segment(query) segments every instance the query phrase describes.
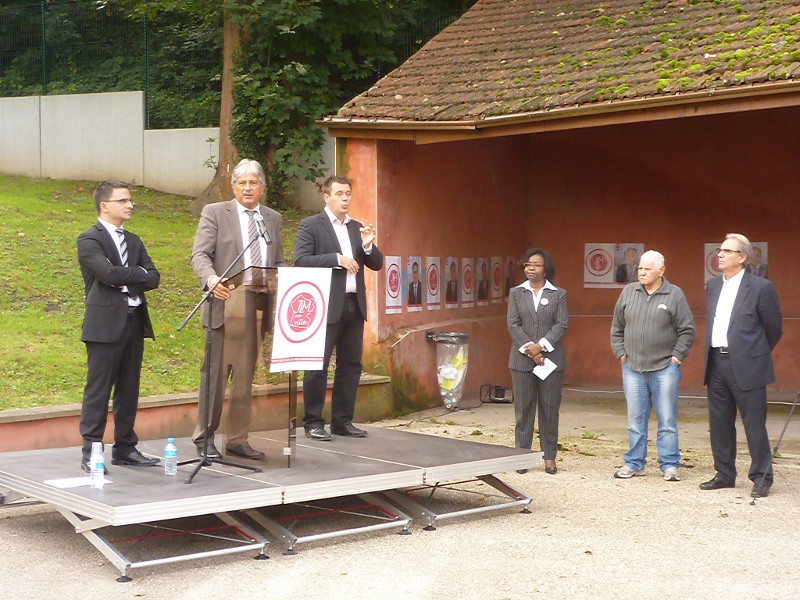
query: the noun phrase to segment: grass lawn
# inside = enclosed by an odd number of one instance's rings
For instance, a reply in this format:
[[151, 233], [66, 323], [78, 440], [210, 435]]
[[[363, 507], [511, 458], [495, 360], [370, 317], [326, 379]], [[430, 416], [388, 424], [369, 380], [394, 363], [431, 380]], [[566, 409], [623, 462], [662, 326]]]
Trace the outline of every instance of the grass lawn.
[[[0, 297], [0, 410], [81, 402], [85, 380], [86, 356], [80, 333], [83, 316], [83, 285], [76, 254], [76, 237], [97, 219], [92, 199], [95, 182], [59, 181], [0, 175], [0, 283], [6, 292]], [[198, 218], [187, 210], [192, 199], [135, 186], [131, 191], [136, 205], [134, 215], [125, 227], [141, 237], [161, 275], [161, 287], [147, 294], [156, 340], [145, 340], [141, 396], [197, 390], [203, 348], [203, 332], [197, 316], [181, 333], [176, 329], [202, 295], [188, 263]], [[284, 252], [290, 261], [297, 224], [304, 215], [293, 209], [284, 213]]]

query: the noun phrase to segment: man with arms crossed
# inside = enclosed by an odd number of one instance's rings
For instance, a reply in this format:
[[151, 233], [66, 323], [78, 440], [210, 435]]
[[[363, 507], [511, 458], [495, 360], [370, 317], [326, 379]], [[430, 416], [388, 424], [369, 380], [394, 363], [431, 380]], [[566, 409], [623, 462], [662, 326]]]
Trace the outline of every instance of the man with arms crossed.
[[752, 497], [767, 497], [773, 482], [772, 456], [766, 426], [766, 386], [775, 380], [771, 353], [782, 336], [782, 319], [777, 293], [771, 281], [746, 272], [746, 266], [754, 255], [749, 239], [740, 234], [728, 233], [717, 254], [721, 275], [708, 281], [706, 292], [707, 322], [705, 345], [705, 380], [707, 389], [711, 446], [716, 474], [712, 479], [700, 484], [702, 491], [735, 487], [736, 430], [735, 425], [737, 407], [745, 430], [751, 461], [748, 477], [753, 482]]
[[294, 249], [294, 266], [333, 268], [330, 292], [323, 368], [319, 371], [305, 371], [303, 385], [305, 412], [303, 423], [307, 438], [330, 442], [331, 436], [325, 429], [322, 414], [327, 386], [327, 370], [334, 347], [336, 348], [336, 365], [332, 395], [331, 432], [341, 436], [364, 437], [367, 433], [352, 424], [358, 383], [361, 375], [364, 323], [367, 317], [364, 266], [376, 271], [383, 267], [383, 255], [374, 243], [377, 233], [372, 225], [365, 226], [349, 217], [352, 191], [351, 181], [345, 177], [331, 176], [321, 185], [326, 208], [319, 214], [305, 219], [299, 224]]
[[648, 423], [652, 406], [655, 410], [658, 422], [657, 445], [660, 469], [666, 481], [679, 481], [680, 456], [677, 426], [678, 392], [681, 375], [681, 364], [688, 354], [695, 338], [695, 323], [682, 289], [664, 279], [665, 263], [662, 253], [651, 250], [642, 254], [638, 267], [638, 282], [630, 283], [624, 288], [616, 305], [611, 330], [611, 346], [622, 366], [624, 390], [627, 402], [629, 449], [624, 456], [625, 463], [613, 476], [623, 479], [644, 475], [648, 438]]
[[154, 337], [144, 292], [157, 288], [160, 282], [160, 276], [139, 237], [123, 228], [123, 224], [131, 219], [134, 205], [127, 184], [116, 181], [106, 181], [98, 186], [94, 194], [94, 202], [99, 221], [77, 238], [77, 252], [85, 287], [85, 312], [81, 338], [87, 350], [87, 374], [79, 427], [83, 439], [81, 468], [89, 473], [92, 442], [102, 441], [107, 421], [108, 401], [113, 386], [114, 445], [112, 451], [112, 465], [154, 466], [159, 459], [145, 457], [137, 450], [138, 437], [133, 429], [138, 405], [140, 377], [145, 337]]

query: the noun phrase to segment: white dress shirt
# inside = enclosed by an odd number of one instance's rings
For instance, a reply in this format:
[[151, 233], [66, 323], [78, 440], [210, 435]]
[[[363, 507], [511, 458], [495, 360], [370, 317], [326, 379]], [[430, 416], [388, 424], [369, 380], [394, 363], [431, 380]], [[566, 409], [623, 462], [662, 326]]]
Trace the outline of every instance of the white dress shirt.
[[[330, 220], [342, 251], [342, 255], [350, 258], [354, 258], [353, 250], [347, 226], [351, 219], [349, 215], [345, 215], [344, 221], [340, 221], [326, 205], [324, 210]], [[345, 293], [356, 293], [357, 289], [356, 282], [356, 275], [347, 270], [346, 286]], [[372, 250], [372, 243], [365, 251], [368, 256]], [[341, 259], [338, 264], [341, 266]]]
[[711, 344], [712, 348], [728, 347], [727, 334], [730, 321], [732, 310], [744, 273], [744, 268], [739, 273], [728, 279], [723, 276], [723, 283], [716, 308], [712, 329]]
[[[526, 281], [516, 287], [524, 289], [531, 293], [533, 297], [534, 307], [537, 312], [539, 307], [543, 291], [545, 289], [557, 291], [556, 287], [548, 281], [546, 280], [544, 285], [539, 290], [537, 294], [530, 285], [530, 281]], [[538, 342], [543, 351], [549, 352], [553, 352], [553, 347], [546, 338], [542, 337]], [[524, 354], [526, 346], [535, 343], [531, 341], [519, 348], [519, 352]]]
[[[122, 261], [121, 240], [119, 235], [117, 233], [117, 226], [100, 218], [99, 217], [99, 222], [106, 228], [115, 244], [121, 263]], [[130, 307], [137, 307], [142, 304], [142, 300], [138, 295], [130, 296], [128, 294], [128, 290], [127, 286], [123, 286], [119, 289], [127, 296], [127, 302]], [[123, 229], [122, 224], [118, 228]], [[140, 268], [146, 272], [146, 270], [141, 267]]]

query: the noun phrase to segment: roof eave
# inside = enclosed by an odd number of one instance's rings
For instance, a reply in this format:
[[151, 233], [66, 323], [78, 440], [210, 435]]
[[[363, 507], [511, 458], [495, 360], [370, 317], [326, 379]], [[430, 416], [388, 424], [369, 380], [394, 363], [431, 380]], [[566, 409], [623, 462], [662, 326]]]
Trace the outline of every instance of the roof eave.
[[510, 135], [664, 119], [765, 109], [800, 105], [800, 80], [792, 80], [672, 94], [665, 96], [625, 99], [476, 119], [453, 121], [424, 121], [360, 118], [329, 116], [317, 123], [329, 129], [329, 134], [335, 137], [393, 139], [409, 139], [421, 144], [478, 137]]

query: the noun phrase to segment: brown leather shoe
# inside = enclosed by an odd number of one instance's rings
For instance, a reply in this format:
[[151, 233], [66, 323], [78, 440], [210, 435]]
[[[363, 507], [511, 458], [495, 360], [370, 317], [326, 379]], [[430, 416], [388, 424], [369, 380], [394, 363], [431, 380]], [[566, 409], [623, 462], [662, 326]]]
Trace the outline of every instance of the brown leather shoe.
[[265, 458], [265, 453], [254, 449], [246, 442], [234, 445], [229, 445], [225, 448], [227, 453], [252, 460], [261, 460]]

